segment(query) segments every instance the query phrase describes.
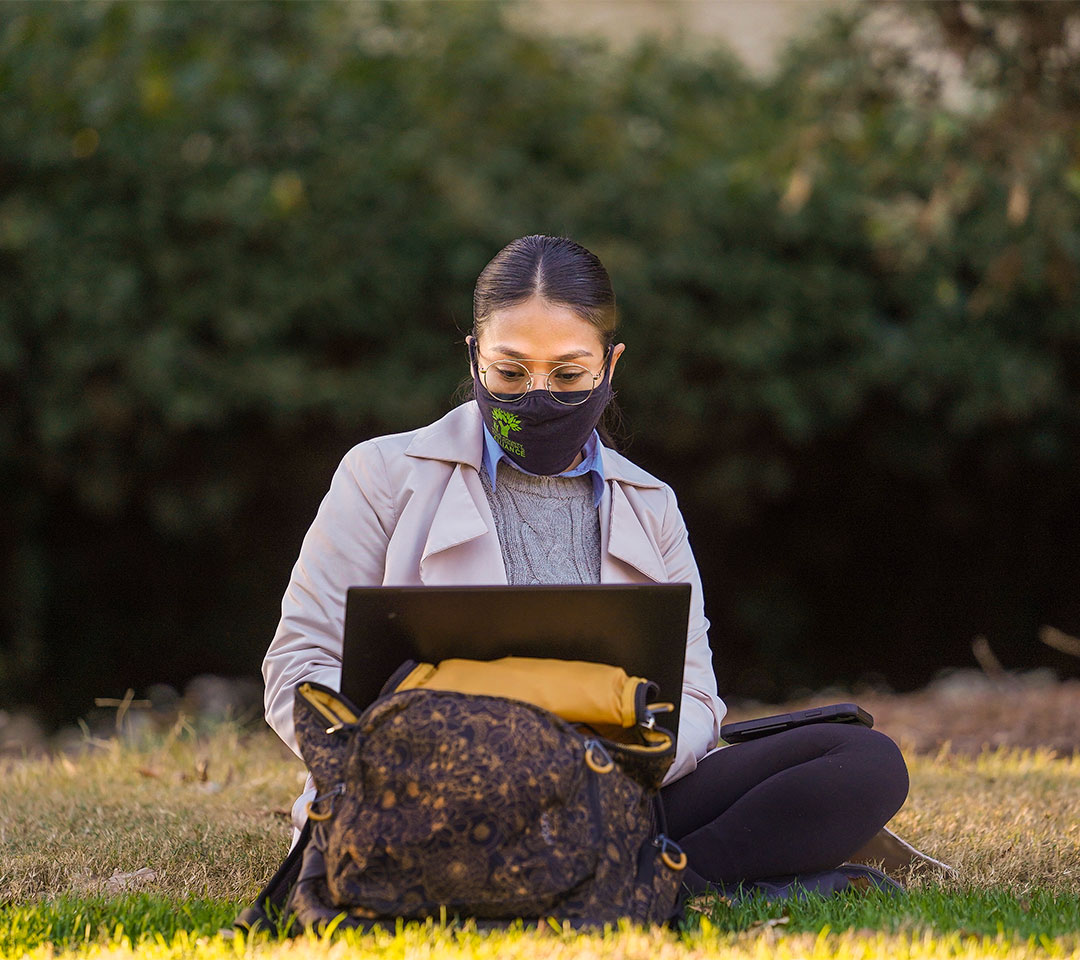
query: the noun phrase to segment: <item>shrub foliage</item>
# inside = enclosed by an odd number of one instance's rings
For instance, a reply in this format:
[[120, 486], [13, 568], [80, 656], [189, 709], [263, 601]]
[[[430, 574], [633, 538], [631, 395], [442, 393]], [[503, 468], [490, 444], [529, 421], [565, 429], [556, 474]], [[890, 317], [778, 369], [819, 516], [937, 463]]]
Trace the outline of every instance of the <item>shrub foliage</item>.
[[915, 3], [848, 10], [791, 46], [774, 77], [752, 77], [724, 50], [688, 57], [675, 45], [646, 40], [618, 55], [597, 41], [546, 37], [515, 27], [510, 4], [6, 4], [0, 13], [0, 461], [10, 520], [0, 541], [4, 596], [0, 699], [33, 700], [56, 715], [81, 713], [89, 696], [204, 671], [255, 672], [290, 566], [338, 457], [363, 437], [422, 425], [442, 413], [465, 368], [472, 284], [487, 260], [512, 237], [535, 232], [571, 235], [598, 253], [613, 275], [628, 349], [618, 385], [633, 456], [676, 487], [703, 570], [722, 686], [762, 696], [878, 670], [898, 685], [923, 679], [934, 665], [965, 660], [971, 635], [984, 631], [1009, 663], [1053, 662], [1033, 640], [1041, 621], [1078, 630], [1075, 491], [1080, 475], [1080, 53], [1074, 4]]

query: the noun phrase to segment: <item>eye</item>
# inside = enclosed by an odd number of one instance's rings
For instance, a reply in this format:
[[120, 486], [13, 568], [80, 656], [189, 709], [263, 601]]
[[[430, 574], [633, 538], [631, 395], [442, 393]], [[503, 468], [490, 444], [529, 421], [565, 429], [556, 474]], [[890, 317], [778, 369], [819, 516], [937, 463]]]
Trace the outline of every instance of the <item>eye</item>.
[[574, 383], [580, 381], [585, 375], [585, 371], [581, 370], [570, 371], [560, 370], [553, 376], [562, 383]]
[[586, 389], [591, 385], [592, 375], [587, 369], [580, 365], [574, 364], [568, 364], [554, 368], [549, 377], [549, 383], [552, 388], [559, 390], [567, 390]]
[[516, 365], [505, 365], [495, 364], [489, 369], [500, 378], [508, 382], [512, 382], [524, 379], [528, 376], [523, 368]]

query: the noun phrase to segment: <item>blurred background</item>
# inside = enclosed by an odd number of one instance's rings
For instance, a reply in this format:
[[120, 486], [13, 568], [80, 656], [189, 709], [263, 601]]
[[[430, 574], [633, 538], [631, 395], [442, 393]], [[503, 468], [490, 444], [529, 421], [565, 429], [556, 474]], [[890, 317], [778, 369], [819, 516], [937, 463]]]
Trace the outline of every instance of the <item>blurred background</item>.
[[0, 14], [0, 706], [52, 729], [89, 713], [95, 697], [170, 696], [206, 674], [240, 679], [257, 703], [261, 662], [301, 540], [341, 456], [365, 437], [422, 426], [444, 413], [465, 370], [473, 281], [506, 242], [529, 232], [568, 235], [595, 251], [611, 272], [622, 317], [621, 449], [675, 487], [701, 569], [721, 695], [774, 700], [832, 684], [912, 690], [946, 669], [993, 658], [1005, 668], [1080, 674], [1068, 642], [1080, 632], [1080, 6], [1072, 2], [796, 3], [620, 2], [6, 3]]

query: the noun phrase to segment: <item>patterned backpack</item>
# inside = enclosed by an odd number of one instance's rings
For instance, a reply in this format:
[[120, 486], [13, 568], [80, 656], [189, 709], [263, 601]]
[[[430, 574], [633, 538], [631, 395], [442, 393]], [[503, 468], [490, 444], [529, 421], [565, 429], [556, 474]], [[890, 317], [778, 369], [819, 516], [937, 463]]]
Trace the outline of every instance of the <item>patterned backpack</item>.
[[[623, 918], [642, 923], [669, 921], [682, 911], [681, 876], [687, 857], [664, 834], [658, 787], [675, 754], [672, 736], [656, 725], [645, 697], [652, 684], [605, 665], [509, 658], [488, 664], [468, 661], [404, 665], [387, 684], [382, 695], [362, 714], [338, 693], [317, 683], [299, 685], [293, 709], [297, 738], [319, 793], [309, 807], [309, 831], [298, 875], [285, 904], [285, 917], [300, 927], [319, 927], [344, 914], [341, 925], [364, 927], [398, 918], [472, 918], [486, 926], [547, 918], [597, 926]], [[551, 690], [562, 716], [532, 701], [539, 678], [541, 688]], [[585, 685], [594, 692], [580, 710], [568, 705]], [[517, 696], [494, 696], [474, 689], [510, 690]]]

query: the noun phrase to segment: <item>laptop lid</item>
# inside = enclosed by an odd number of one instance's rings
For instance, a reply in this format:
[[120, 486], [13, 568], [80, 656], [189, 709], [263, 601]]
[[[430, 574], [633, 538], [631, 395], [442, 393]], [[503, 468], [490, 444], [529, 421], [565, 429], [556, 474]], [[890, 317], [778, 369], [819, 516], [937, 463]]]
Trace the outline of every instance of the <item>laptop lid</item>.
[[387, 678], [407, 659], [434, 663], [454, 657], [489, 660], [511, 655], [600, 662], [622, 667], [629, 675], [647, 678], [659, 685], [658, 700], [673, 702], [675, 710], [659, 722], [677, 736], [690, 604], [690, 584], [592, 584], [572, 585], [413, 587], [352, 587], [347, 590], [341, 692], [362, 710], [375, 700]]

